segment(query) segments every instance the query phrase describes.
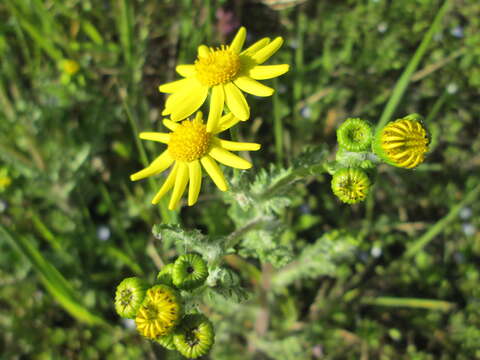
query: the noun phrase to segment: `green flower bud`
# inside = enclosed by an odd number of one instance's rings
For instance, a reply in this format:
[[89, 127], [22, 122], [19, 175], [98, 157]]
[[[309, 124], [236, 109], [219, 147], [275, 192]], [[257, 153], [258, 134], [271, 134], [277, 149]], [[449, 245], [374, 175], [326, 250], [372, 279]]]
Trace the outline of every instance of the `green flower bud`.
[[213, 325], [204, 315], [198, 314], [194, 314], [185, 316], [180, 325], [175, 331], [173, 337], [175, 346], [182, 355], [190, 359], [194, 359], [207, 354], [210, 350], [214, 343], [214, 339], [215, 335]]
[[208, 276], [208, 270], [206, 262], [202, 258], [202, 257], [196, 254], [186, 254], [178, 257], [173, 266], [172, 277], [174, 285], [181, 289], [190, 290], [202, 285]]
[[367, 121], [359, 118], [348, 118], [337, 130], [337, 140], [340, 147], [352, 152], [360, 152], [369, 150], [373, 137], [373, 132], [371, 124]]
[[373, 145], [373, 150], [377, 156], [385, 162], [393, 166], [405, 168], [414, 168], [423, 162], [427, 153], [430, 140], [426, 129], [420, 119], [420, 115], [413, 114], [391, 122], [381, 129], [376, 133]]
[[359, 168], [344, 168], [335, 173], [332, 179], [331, 185], [333, 193], [343, 202], [350, 204], [354, 204], [365, 200], [370, 190], [372, 184], [368, 176], [365, 171]]
[[172, 274], [173, 268], [173, 264], [171, 263], [166, 265], [165, 265], [158, 274], [157, 277], [157, 282], [161, 284], [164, 284], [169, 286], [173, 286]]
[[131, 277], [129, 278], [125, 278], [118, 286], [116, 290], [115, 299], [115, 308], [118, 315], [124, 318], [135, 318], [136, 314], [144, 299], [147, 287], [146, 283], [139, 278], [135, 277]]
[[170, 333], [170, 334], [162, 336], [157, 337], [155, 340], [155, 341], [164, 347], [169, 350], [176, 350], [176, 349], [173, 338], [173, 333]]

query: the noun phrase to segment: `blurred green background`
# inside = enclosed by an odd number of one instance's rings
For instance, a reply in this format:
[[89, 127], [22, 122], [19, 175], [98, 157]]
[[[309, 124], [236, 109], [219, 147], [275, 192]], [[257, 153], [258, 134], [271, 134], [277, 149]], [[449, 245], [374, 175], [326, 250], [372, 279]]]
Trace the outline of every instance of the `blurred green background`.
[[[403, 71], [411, 61], [444, 2], [435, 0], [315, 0], [303, 1], [191, 0], [1, 0], [0, 5], [0, 329], [0, 358], [5, 359], [174, 359], [178, 357], [137, 336], [132, 322], [120, 320], [114, 312], [112, 300], [115, 287], [125, 276], [140, 275], [152, 280], [160, 266], [177, 255], [174, 245], [155, 240], [150, 229], [156, 223], [177, 223], [212, 234], [226, 234], [234, 229], [221, 197], [210, 182], [206, 182], [197, 206], [174, 213], [149, 204], [162, 176], [132, 184], [128, 177], [159, 153], [158, 145], [137, 140], [138, 131], [162, 130], [160, 115], [165, 98], [156, 90], [159, 84], [175, 79], [174, 65], [193, 62], [198, 44], [216, 45], [229, 41], [240, 24], [248, 27], [247, 45], [263, 36], [283, 36], [286, 43], [270, 63], [291, 63], [291, 72], [269, 83], [278, 90], [270, 100], [249, 97], [253, 117], [234, 136], [263, 143], [262, 151], [251, 155], [257, 171], [273, 163], [288, 166], [306, 146], [324, 144], [335, 153], [335, 129], [347, 116], [361, 117], [377, 123]], [[480, 359], [480, 267], [479, 173], [480, 3], [476, 0], [451, 0], [411, 77], [404, 84], [409, 86], [391, 116], [400, 117], [413, 112], [422, 114], [432, 135], [432, 150], [425, 164], [413, 171], [380, 167], [374, 193], [365, 203], [351, 207], [342, 204], [330, 193], [329, 176], [317, 176], [297, 185], [297, 200], [281, 215], [290, 235], [283, 240], [291, 249], [294, 261], [303, 248], [333, 229], [347, 230], [359, 236], [355, 250], [335, 265], [327, 276], [302, 277], [273, 288], [268, 279], [280, 270], [232, 254], [226, 262], [242, 276], [242, 282], [252, 295], [246, 303], [205, 304], [218, 332], [211, 359]]]

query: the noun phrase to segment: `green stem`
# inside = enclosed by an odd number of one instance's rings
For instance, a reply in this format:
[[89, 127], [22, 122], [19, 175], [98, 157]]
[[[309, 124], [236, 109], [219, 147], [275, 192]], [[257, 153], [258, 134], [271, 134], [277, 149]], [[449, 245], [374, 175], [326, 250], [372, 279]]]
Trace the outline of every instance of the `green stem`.
[[[119, 235], [122, 240], [125, 250], [129, 256], [134, 256], [135, 252], [133, 250], [131, 246], [131, 242], [128, 237], [125, 231], [118, 225], [116, 220], [121, 218], [117, 211], [113, 201], [108, 190], [103, 183], [100, 187], [100, 192], [110, 211], [112, 215], [113, 220], [113, 224], [115, 228], [114, 231]], [[117, 232], [118, 228], [120, 230]]]
[[260, 194], [259, 198], [269, 198], [277, 192], [282, 190], [282, 188], [287, 188], [300, 179], [304, 178], [312, 173], [312, 170], [315, 170], [315, 177], [326, 171], [324, 167], [325, 161], [320, 161], [308, 167], [301, 167], [294, 170], [289, 174], [280, 180]]
[[425, 119], [425, 123], [427, 124], [431, 122], [430, 121], [436, 117], [439, 112], [441, 108], [445, 102], [448, 96], [448, 93], [445, 91], [442, 95], [442, 96], [438, 98], [436, 102], [434, 104], [431, 110]]
[[[273, 110], [274, 128], [275, 150], [278, 164], [282, 164], [284, 160], [283, 127], [283, 122], [281, 117], [280, 108], [280, 104], [279, 99], [278, 92], [273, 93]], [[276, 78], [274, 81], [274, 88], [278, 90], [278, 82]]]
[[[137, 124], [133, 116], [127, 103], [122, 99], [122, 103], [129, 122], [131, 127], [137, 149], [140, 155], [140, 159], [144, 167], [147, 167], [149, 164], [145, 149], [138, 136], [139, 132]], [[176, 212], [168, 210], [167, 203], [167, 199], [163, 198], [159, 203], [160, 211], [161, 218], [163, 223], [167, 223], [174, 224], [178, 223], [178, 218]], [[154, 189], [156, 188], [155, 182], [149, 177], [148, 181], [151, 188]]]
[[271, 217], [265, 216], [261, 216], [256, 218], [255, 218], [247, 223], [243, 226], [233, 232], [226, 238], [224, 248], [226, 250], [231, 248], [235, 246], [241, 240], [244, 235], [255, 228], [262, 223], [272, 221]]
[[466, 195], [462, 201], [455, 206], [451, 208], [448, 214], [440, 220], [410, 246], [405, 253], [404, 257], [408, 259], [411, 258], [417, 254], [430, 242], [439, 234], [457, 217], [462, 208], [475, 201], [480, 194], [480, 184], [475, 187]]
[[441, 8], [439, 9], [433, 22], [406, 68], [397, 82], [393, 92], [380, 118], [377, 128], [381, 128], [385, 126], [387, 122], [391, 119], [405, 92], [410, 82], [412, 76], [426, 52], [435, 33], [439, 31], [441, 27], [441, 22], [452, 2], [451, 0], [446, 0]]
[[431, 310], [450, 311], [457, 305], [450, 302], [438, 300], [430, 299], [407, 298], [387, 297], [381, 297], [369, 297], [361, 299], [361, 303], [366, 305], [370, 305], [390, 307], [399, 307], [418, 308], [422, 308]]

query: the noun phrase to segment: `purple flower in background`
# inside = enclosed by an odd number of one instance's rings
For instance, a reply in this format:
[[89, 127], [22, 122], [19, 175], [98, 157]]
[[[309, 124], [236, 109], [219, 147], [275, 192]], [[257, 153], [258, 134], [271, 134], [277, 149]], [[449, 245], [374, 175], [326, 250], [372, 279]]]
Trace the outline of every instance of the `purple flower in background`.
[[223, 39], [238, 29], [240, 25], [240, 23], [234, 12], [231, 10], [227, 10], [223, 8], [218, 8], [216, 12], [217, 26], [217, 30], [220, 34]]

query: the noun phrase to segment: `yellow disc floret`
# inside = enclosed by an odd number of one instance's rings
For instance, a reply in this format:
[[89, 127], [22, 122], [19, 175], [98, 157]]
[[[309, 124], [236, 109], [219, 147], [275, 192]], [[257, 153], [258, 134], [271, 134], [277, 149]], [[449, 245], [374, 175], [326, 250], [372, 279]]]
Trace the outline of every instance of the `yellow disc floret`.
[[182, 309], [179, 295], [171, 288], [165, 285], [157, 285], [147, 290], [146, 296], [142, 304], [137, 313], [135, 320], [139, 333], [148, 338], [153, 339], [171, 333], [181, 318], [181, 313]]
[[365, 200], [371, 188], [372, 184], [366, 172], [359, 168], [344, 168], [337, 171], [332, 178], [331, 186], [333, 192], [343, 203], [354, 204]]
[[185, 120], [171, 133], [170, 140], [168, 144], [168, 150], [173, 159], [179, 161], [190, 162], [199, 159], [209, 151], [211, 142], [211, 134], [206, 129], [206, 125], [204, 125], [200, 117], [197, 117], [193, 120]]
[[396, 166], [406, 168], [413, 168], [424, 162], [425, 154], [428, 150], [429, 139], [426, 130], [421, 122], [410, 118], [404, 118], [392, 122], [382, 129], [380, 136], [380, 147], [389, 162]]
[[211, 87], [217, 85], [226, 83], [235, 79], [240, 71], [241, 65], [240, 58], [238, 54], [231, 50], [230, 50], [228, 46], [222, 46], [221, 48], [215, 49], [210, 49], [207, 53], [199, 55], [195, 63], [195, 68], [198, 80], [203, 84]]

